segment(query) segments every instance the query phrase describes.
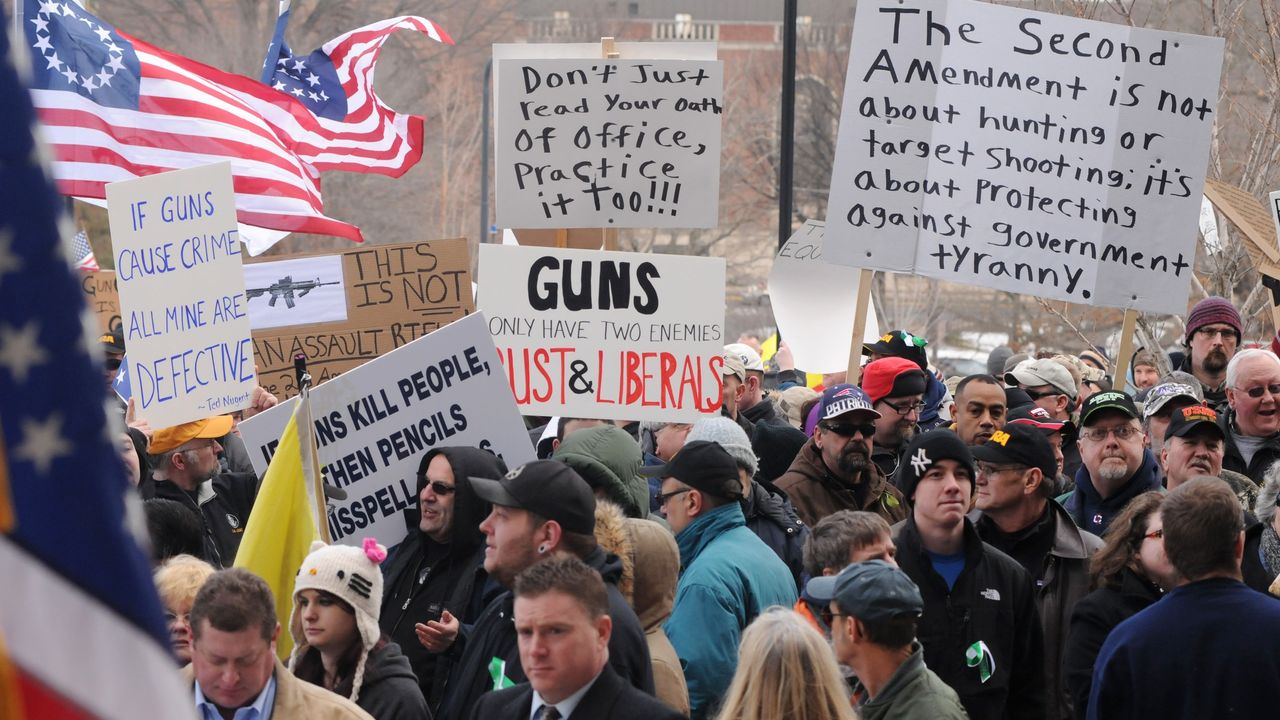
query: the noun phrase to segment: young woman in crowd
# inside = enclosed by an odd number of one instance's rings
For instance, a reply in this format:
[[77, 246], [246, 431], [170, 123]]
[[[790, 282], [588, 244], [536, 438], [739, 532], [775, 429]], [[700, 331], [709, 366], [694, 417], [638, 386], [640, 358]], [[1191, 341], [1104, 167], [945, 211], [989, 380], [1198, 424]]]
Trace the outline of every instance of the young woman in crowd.
[[840, 672], [831, 647], [824, 638], [796, 613], [789, 609], [775, 607], [763, 613], [747, 627], [740, 642], [738, 666], [717, 718], [723, 720], [853, 720], [854, 716], [846, 682]]
[[288, 665], [297, 677], [348, 698], [378, 720], [423, 720], [431, 717], [412, 668], [398, 646], [381, 633], [378, 622], [383, 580], [379, 564], [386, 556], [386, 549], [367, 537], [361, 548], [315, 543], [298, 572], [294, 593], [294, 606], [289, 628], [296, 647]]
[[1135, 497], [1112, 522], [1104, 537], [1104, 546], [1092, 557], [1090, 571], [1094, 591], [1080, 600], [1072, 612], [1063, 669], [1076, 718], [1084, 718], [1090, 690], [1094, 663], [1105, 640], [1115, 626], [1160, 599], [1163, 593], [1175, 585], [1177, 574], [1165, 554], [1160, 506], [1164, 494], [1152, 491]]

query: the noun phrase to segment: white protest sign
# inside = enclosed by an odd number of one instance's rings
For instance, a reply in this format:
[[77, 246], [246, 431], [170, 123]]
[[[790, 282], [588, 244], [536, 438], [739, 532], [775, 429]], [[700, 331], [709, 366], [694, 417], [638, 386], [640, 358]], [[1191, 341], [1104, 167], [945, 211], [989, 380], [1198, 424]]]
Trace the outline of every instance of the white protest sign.
[[480, 245], [480, 293], [476, 306], [485, 313], [517, 405], [527, 414], [627, 420], [694, 421], [718, 410], [721, 402], [725, 304], [725, 264], [724, 259], [516, 246]]
[[718, 221], [720, 117], [723, 107], [723, 65], [717, 60], [597, 59], [550, 58], [497, 59], [495, 116], [502, 118], [495, 130], [495, 170], [498, 225], [517, 228], [714, 227]]
[[[348, 491], [347, 500], [329, 502], [328, 523], [334, 541], [356, 546], [364, 537], [375, 537], [388, 547], [396, 544], [407, 534], [402, 511], [416, 506], [416, 472], [424, 452], [437, 447], [468, 446], [491, 450], [512, 467], [535, 459], [534, 449], [509, 391], [483, 316], [474, 313], [315, 387], [311, 394], [319, 456], [327, 482]], [[262, 476], [297, 402], [295, 398], [238, 425], [257, 473]]]
[[138, 415], [157, 429], [250, 406], [252, 388], [257, 384], [229, 162], [107, 184], [106, 191], [122, 321]]
[[1194, 247], [1224, 47], [1222, 39], [1142, 29], [966, 0], [859, 0], [829, 200], [824, 258], [834, 263], [919, 275], [1081, 303], [1165, 313], [1184, 313], [1195, 256]]
[[1273, 221], [1276, 228], [1276, 237], [1280, 242], [1280, 191], [1276, 191], [1269, 194], [1269, 204]]
[[[832, 373], [847, 369], [859, 287], [859, 272], [846, 266], [829, 264], [822, 257], [824, 222], [810, 219], [779, 249], [768, 278], [769, 295], [779, 332], [793, 354], [796, 367], [812, 373]], [[881, 334], [873, 306], [868, 304], [863, 342], [874, 343]]]

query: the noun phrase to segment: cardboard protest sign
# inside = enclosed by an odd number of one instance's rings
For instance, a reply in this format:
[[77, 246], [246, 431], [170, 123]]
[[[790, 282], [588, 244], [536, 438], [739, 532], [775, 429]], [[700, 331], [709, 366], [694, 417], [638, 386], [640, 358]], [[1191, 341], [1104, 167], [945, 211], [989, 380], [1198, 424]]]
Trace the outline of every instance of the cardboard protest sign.
[[495, 169], [498, 225], [515, 228], [709, 227], [717, 225], [720, 145], [720, 115], [723, 109], [723, 65], [717, 60], [630, 58], [602, 59], [583, 59], [565, 57], [505, 59], [496, 49], [495, 112]]
[[118, 290], [133, 393], [139, 415], [157, 429], [248, 407], [253, 387], [257, 385], [229, 163], [221, 163], [108, 184], [106, 190]]
[[1082, 303], [1168, 313], [1183, 313], [1194, 263], [1195, 231], [1215, 111], [1224, 40], [1150, 30], [964, 0], [860, 0], [857, 10], [828, 208], [825, 256], [829, 262], [919, 275]]
[[[333, 541], [356, 546], [364, 537], [374, 537], [389, 547], [399, 542], [406, 533], [402, 512], [416, 506], [416, 472], [424, 452], [441, 446], [472, 446], [493, 451], [511, 467], [535, 459], [533, 448], [504, 378], [483, 316], [472, 314], [317, 387], [311, 393], [315, 433], [326, 481], [347, 491], [347, 500], [329, 502], [328, 523]], [[262, 476], [298, 400], [293, 399], [241, 423], [239, 428], [257, 473]]]
[[119, 300], [114, 271], [98, 271], [81, 272], [81, 284], [90, 310], [98, 321], [99, 328], [105, 332], [121, 325], [121, 318]]
[[245, 264], [251, 297], [248, 304], [251, 318], [265, 326], [253, 332], [255, 354], [263, 386], [277, 396], [290, 397], [297, 394], [293, 365], [294, 355], [304, 354], [315, 383], [319, 384], [453, 322], [472, 311], [470, 259], [465, 239], [455, 239], [362, 247], [335, 255], [305, 256]]
[[480, 294], [477, 305], [486, 317], [518, 407], [527, 414], [609, 419], [693, 421], [719, 409], [722, 390], [721, 366], [724, 341], [725, 269], [724, 259], [512, 246], [482, 245], [480, 249]]
[[[796, 367], [814, 373], [838, 372], [847, 368], [859, 286], [858, 271], [845, 266], [828, 263], [822, 257], [824, 222], [809, 219], [780, 249], [773, 263], [768, 282], [769, 296], [779, 331], [792, 351]], [[874, 343], [880, 334], [874, 307], [868, 304], [863, 342]]]

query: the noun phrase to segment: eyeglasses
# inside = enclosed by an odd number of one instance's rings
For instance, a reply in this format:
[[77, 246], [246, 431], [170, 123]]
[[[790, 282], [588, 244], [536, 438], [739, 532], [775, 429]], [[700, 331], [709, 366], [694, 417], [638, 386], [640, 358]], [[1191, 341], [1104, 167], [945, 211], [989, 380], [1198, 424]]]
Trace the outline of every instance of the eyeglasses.
[[219, 443], [214, 439], [210, 439], [201, 444], [185, 448], [185, 451], [192, 452], [196, 452], [205, 448], [213, 448]]
[[1196, 335], [1202, 335], [1209, 338], [1217, 337], [1221, 337], [1225, 343], [1227, 340], [1236, 341], [1236, 331], [1232, 328], [1202, 328], [1196, 331]]
[[831, 627], [835, 617], [847, 617], [846, 614], [833, 612], [828, 608], [824, 608], [819, 613], [820, 618], [826, 627]]
[[433, 481], [427, 484], [432, 490], [434, 494], [442, 496], [447, 496], [452, 494], [456, 491], [456, 487], [451, 485], [446, 484], [440, 481]]
[[865, 439], [873, 436], [875, 432], [875, 426], [873, 422], [859, 423], [835, 423], [821, 422], [818, 426], [824, 430], [843, 437], [851, 438], [860, 433]]
[[1236, 388], [1244, 391], [1250, 398], [1257, 399], [1261, 398], [1265, 392], [1275, 396], [1280, 396], [1280, 383], [1272, 383], [1270, 384], [1253, 387], [1246, 390], [1242, 388]]
[[107, 357], [104, 362], [105, 368], [106, 370], [111, 371], [118, 370], [122, 363], [121, 358]]
[[1163, 530], [1164, 529], [1160, 528], [1145, 534], [1142, 536], [1146, 539], [1151, 539], [1158, 540], [1163, 538]]
[[1057, 390], [1041, 391], [1035, 391], [1024, 388], [1024, 392], [1034, 401], [1041, 398], [1062, 395], [1067, 394]]
[[996, 475], [1000, 473], [1011, 471], [1022, 471], [1026, 469], [1026, 466], [1018, 465], [1009, 465], [999, 466], [984, 462], [980, 462], [975, 466], [979, 475], [986, 476]]
[[1099, 442], [1104, 441], [1109, 434], [1114, 434], [1117, 439], [1123, 441], [1128, 440], [1139, 433], [1140, 429], [1130, 424], [1126, 424], [1111, 428], [1101, 428], [1097, 427], [1085, 428], [1080, 431], [1080, 437], [1090, 441]]
[[881, 403], [894, 411], [899, 415], [904, 416], [921, 410], [925, 404], [920, 401], [908, 404], [895, 404], [883, 399]]
[[659, 507], [663, 507], [672, 498], [684, 493], [690, 492], [693, 488], [685, 488], [666, 493], [661, 493], [655, 496], [655, 500], [657, 501]]

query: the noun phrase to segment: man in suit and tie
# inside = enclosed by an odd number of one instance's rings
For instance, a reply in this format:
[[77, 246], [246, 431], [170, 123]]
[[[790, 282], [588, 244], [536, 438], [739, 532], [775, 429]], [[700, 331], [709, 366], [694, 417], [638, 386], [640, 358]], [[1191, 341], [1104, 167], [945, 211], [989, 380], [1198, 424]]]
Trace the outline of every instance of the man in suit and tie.
[[606, 589], [600, 574], [577, 558], [569, 556], [539, 562], [517, 576], [514, 585], [514, 617], [521, 663], [529, 682], [481, 695], [472, 712], [472, 719], [549, 720], [573, 720], [595, 718], [650, 720], [680, 719], [684, 716], [620, 678], [608, 664], [608, 649], [612, 626]]

